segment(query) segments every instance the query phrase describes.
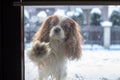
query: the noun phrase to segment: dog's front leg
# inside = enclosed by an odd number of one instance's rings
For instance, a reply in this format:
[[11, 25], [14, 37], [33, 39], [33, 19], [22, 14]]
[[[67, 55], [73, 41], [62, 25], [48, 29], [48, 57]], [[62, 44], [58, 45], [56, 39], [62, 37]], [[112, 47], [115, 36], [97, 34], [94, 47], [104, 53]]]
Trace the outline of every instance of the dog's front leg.
[[56, 80], [66, 80], [67, 75], [66, 70], [61, 70], [57, 73], [56, 74]]

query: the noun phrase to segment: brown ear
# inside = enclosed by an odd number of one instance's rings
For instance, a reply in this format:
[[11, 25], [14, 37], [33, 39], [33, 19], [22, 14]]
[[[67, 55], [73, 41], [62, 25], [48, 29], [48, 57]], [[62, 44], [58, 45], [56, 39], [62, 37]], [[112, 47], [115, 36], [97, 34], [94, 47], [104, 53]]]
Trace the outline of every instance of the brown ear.
[[77, 24], [75, 21], [73, 26], [70, 27], [72, 27], [72, 31], [69, 33], [68, 38], [65, 43], [67, 43], [65, 45], [66, 51], [66, 55], [68, 58], [73, 60], [74, 59], [79, 59], [81, 54], [81, 48], [82, 38], [78, 24]]
[[35, 34], [32, 39], [33, 42], [37, 40], [41, 41], [42, 42], [49, 42], [49, 31], [50, 33], [49, 23], [51, 19], [51, 16], [49, 16], [41, 25], [37, 32]]

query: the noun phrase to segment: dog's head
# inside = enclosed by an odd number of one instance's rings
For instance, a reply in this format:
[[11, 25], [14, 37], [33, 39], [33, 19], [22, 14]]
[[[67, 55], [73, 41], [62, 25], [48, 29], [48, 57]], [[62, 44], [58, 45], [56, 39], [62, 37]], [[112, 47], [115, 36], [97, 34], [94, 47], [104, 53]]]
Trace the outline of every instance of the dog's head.
[[71, 59], [79, 58], [81, 53], [81, 44], [82, 38], [80, 32], [79, 25], [73, 20], [72, 19], [65, 16], [52, 15], [52, 16], [47, 17], [47, 18], [42, 24], [40, 28], [36, 33], [33, 38], [33, 42], [37, 40], [39, 40], [41, 42], [49, 42], [51, 38], [52, 39], [56, 40], [60, 40], [64, 41], [66, 53], [66, 56]]

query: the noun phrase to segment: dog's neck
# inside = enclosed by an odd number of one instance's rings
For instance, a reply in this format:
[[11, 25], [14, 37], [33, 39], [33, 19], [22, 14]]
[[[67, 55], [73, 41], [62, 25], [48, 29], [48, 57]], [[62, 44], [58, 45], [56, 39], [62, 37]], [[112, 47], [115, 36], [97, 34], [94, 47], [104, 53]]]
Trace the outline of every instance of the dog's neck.
[[53, 52], [53, 53], [57, 54], [55, 53], [59, 54], [60, 52], [61, 55], [64, 54], [64, 40], [60, 40], [50, 39], [50, 45], [49, 45], [51, 49]]

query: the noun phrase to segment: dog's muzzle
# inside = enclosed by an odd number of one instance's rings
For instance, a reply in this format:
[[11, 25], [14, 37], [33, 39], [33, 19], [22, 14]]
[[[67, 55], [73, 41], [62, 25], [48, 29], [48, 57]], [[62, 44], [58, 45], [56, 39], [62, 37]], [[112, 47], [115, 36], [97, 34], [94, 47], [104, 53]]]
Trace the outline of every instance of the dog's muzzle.
[[58, 34], [59, 32], [60, 34], [61, 29], [60, 28], [56, 28], [55, 27], [54, 32]]

